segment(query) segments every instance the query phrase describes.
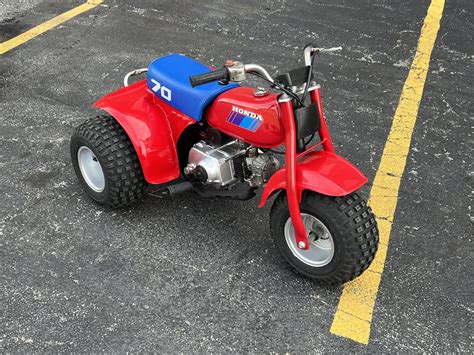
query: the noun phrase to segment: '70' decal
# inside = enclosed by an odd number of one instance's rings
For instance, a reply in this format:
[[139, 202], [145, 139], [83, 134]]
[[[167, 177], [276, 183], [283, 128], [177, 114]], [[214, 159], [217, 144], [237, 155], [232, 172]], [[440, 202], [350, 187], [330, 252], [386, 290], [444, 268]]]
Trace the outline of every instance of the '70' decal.
[[172, 95], [172, 93], [170, 89], [166, 87], [161, 85], [161, 83], [160, 83], [154, 79], [150, 79], [150, 80], [154, 85], [151, 89], [153, 92], [158, 93], [158, 90], [160, 95], [164, 100], [171, 101]]

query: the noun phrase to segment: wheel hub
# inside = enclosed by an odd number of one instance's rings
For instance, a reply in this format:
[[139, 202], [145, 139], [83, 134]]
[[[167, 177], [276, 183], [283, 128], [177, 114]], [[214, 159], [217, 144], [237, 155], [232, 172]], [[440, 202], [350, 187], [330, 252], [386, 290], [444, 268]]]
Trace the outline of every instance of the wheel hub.
[[286, 222], [284, 228], [285, 239], [290, 249], [295, 256], [296, 257], [307, 265], [315, 267], [322, 267], [330, 263], [334, 256], [334, 242], [331, 234], [327, 227], [319, 219], [312, 215], [304, 213], [301, 213], [304, 226], [308, 235], [309, 249], [304, 250], [297, 247], [294, 228], [290, 217]]
[[81, 146], [77, 153], [78, 163], [82, 176], [89, 187], [96, 192], [102, 192], [105, 187], [105, 179], [103, 171], [100, 163], [95, 155], [90, 148], [85, 146]]

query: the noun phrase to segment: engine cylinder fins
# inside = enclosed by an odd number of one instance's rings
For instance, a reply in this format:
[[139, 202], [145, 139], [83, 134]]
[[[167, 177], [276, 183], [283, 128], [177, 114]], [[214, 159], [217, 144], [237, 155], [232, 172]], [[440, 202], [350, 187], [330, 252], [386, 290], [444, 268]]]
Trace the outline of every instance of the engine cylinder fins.
[[235, 178], [241, 181], [243, 181], [250, 178], [252, 174], [252, 172], [248, 169], [245, 155], [241, 155], [236, 157], [232, 160], [234, 168], [234, 174]]
[[251, 186], [261, 186], [266, 183], [275, 172], [279, 169], [280, 165], [279, 161], [272, 155], [267, 153], [261, 154], [253, 158], [246, 158], [246, 164], [248, 168], [251, 173], [251, 177], [249, 182]]

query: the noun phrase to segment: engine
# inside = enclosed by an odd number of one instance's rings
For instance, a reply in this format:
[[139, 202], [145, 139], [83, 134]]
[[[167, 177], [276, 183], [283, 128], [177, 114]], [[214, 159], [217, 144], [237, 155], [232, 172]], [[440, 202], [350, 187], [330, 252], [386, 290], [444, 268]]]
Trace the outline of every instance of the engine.
[[251, 173], [250, 177], [247, 180], [250, 186], [258, 187], [264, 185], [277, 170], [279, 169], [280, 165], [279, 161], [271, 154], [265, 153], [260, 154], [257, 148], [253, 148], [249, 151], [249, 155], [246, 159], [246, 167]]
[[200, 181], [204, 184], [210, 184], [220, 188], [228, 187], [240, 182], [246, 182], [252, 187], [259, 187], [266, 183], [273, 174], [280, 166], [279, 161], [270, 153], [265, 153], [254, 147], [248, 145], [238, 140], [234, 140], [225, 144], [217, 146], [205, 141], [201, 141], [197, 143], [191, 148], [188, 158], [188, 163], [183, 172], [192, 179]]

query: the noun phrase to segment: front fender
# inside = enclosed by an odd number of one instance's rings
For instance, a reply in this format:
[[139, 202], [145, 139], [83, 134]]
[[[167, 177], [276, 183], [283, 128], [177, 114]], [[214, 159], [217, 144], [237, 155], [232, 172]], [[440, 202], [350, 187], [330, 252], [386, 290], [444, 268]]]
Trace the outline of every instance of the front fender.
[[95, 103], [94, 107], [105, 110], [117, 120], [126, 132], [134, 147], [140, 162], [146, 181], [152, 184], [161, 184], [177, 178], [180, 174], [179, 161], [176, 147], [179, 136], [188, 125], [195, 123], [193, 119], [177, 111], [173, 108], [155, 97], [148, 89], [146, 85], [146, 80], [142, 80], [104, 96]]
[[[314, 191], [324, 195], [333, 196], [342, 196], [353, 192], [365, 184], [368, 180], [357, 168], [348, 161], [335, 153], [327, 151], [311, 152], [299, 159], [296, 164], [296, 171], [297, 191], [301, 201], [302, 191], [307, 190]], [[286, 169], [282, 168], [271, 177], [263, 191], [260, 201], [259, 207], [263, 207], [268, 198], [275, 192], [281, 189], [286, 189]]]

